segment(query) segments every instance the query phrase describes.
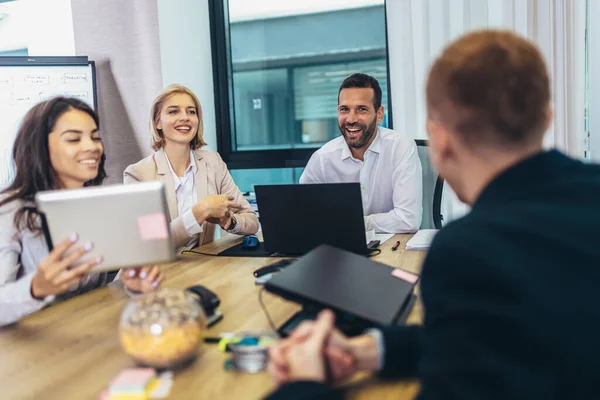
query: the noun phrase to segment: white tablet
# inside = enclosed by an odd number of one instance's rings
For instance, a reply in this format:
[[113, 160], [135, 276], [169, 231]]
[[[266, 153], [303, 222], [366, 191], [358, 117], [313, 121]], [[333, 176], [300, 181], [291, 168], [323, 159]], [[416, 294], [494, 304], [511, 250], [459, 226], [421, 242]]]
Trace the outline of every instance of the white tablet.
[[162, 182], [149, 182], [129, 185], [119, 185], [88, 187], [80, 189], [39, 192], [35, 197], [38, 209], [42, 214], [43, 229], [49, 249], [66, 239], [73, 233], [77, 233], [79, 237], [78, 245], [83, 245], [90, 240], [94, 244], [93, 250], [81, 259], [86, 260], [99, 256], [103, 256], [103, 261], [92, 269], [94, 272], [119, 269], [125, 267], [164, 263], [175, 260], [175, 251], [169, 228], [167, 203]]

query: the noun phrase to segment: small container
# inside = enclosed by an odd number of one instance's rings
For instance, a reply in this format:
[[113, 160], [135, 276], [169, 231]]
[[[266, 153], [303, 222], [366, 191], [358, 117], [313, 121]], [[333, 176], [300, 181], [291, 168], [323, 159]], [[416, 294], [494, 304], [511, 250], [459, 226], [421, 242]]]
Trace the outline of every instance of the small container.
[[231, 344], [230, 348], [233, 355], [232, 360], [233, 366], [240, 371], [250, 373], [257, 373], [265, 369], [268, 363], [268, 348], [278, 340], [279, 336], [270, 331], [247, 331], [236, 335], [248, 340], [243, 340], [239, 343]]
[[205, 328], [205, 316], [201, 307], [191, 294], [182, 290], [168, 289], [162, 289], [156, 292], [138, 297], [129, 301], [122, 314], [120, 324], [120, 340], [125, 351], [139, 365], [162, 369], [175, 369], [188, 364], [197, 357], [202, 341], [202, 335]]

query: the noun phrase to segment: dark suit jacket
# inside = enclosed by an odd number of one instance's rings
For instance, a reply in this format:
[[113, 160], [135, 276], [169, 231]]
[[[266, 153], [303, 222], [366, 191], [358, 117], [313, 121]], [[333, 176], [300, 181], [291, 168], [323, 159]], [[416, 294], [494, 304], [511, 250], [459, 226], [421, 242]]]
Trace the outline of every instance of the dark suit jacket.
[[[381, 375], [402, 378], [417, 378], [421, 383], [420, 399], [583, 399], [600, 398], [600, 167], [575, 161], [556, 151], [538, 154], [506, 170], [486, 187], [467, 216], [450, 224], [438, 233], [431, 247], [423, 267], [421, 284], [423, 301], [426, 313], [423, 326], [392, 327], [383, 329], [385, 341], [385, 366]], [[286, 385], [272, 395], [272, 399], [291, 399], [339, 396], [323, 385], [311, 382], [298, 382]]]

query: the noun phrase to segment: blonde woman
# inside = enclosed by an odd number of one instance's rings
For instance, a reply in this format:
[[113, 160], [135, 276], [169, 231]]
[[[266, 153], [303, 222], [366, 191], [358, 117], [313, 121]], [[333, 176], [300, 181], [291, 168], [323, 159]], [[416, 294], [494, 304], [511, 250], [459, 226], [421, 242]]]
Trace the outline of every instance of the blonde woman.
[[156, 153], [132, 165], [128, 166], [124, 173], [124, 183], [128, 183], [159, 180], [165, 184], [170, 217], [170, 225], [176, 247], [189, 249], [198, 244], [204, 244], [213, 241], [216, 225], [231, 233], [242, 234], [255, 234], [258, 230], [258, 218], [234, 182], [225, 164], [218, 153], [201, 149], [206, 144], [203, 139], [202, 109], [199, 100], [191, 90], [181, 85], [170, 85], [160, 93], [154, 101], [151, 108], [152, 146]]

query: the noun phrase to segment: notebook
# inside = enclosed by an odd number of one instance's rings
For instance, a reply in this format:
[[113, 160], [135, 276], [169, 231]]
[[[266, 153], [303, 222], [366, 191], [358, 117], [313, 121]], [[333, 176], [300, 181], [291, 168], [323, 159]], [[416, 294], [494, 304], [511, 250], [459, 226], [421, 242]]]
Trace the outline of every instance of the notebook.
[[321, 245], [285, 268], [266, 283], [265, 290], [289, 300], [307, 306], [314, 306], [320, 308], [329, 308], [338, 313], [351, 315], [354, 320], [375, 325], [395, 324], [413, 291], [414, 283], [397, 276], [393, 267], [379, 263], [362, 256], [326, 245]]

